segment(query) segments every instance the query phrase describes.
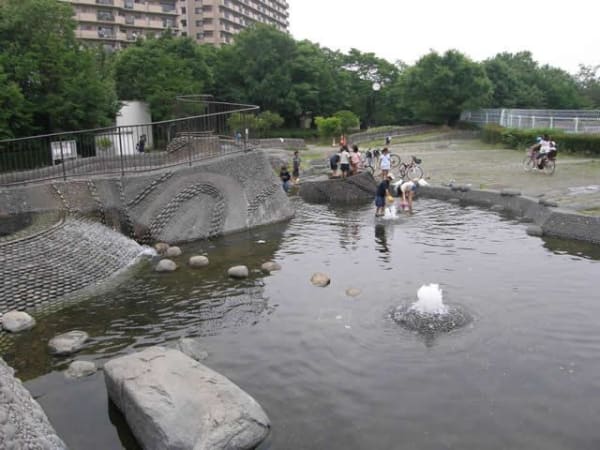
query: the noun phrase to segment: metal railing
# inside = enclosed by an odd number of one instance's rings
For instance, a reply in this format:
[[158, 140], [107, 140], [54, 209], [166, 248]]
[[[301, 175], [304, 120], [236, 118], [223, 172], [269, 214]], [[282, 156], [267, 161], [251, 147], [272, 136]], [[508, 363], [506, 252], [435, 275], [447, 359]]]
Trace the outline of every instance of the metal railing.
[[[181, 97], [188, 110], [194, 109], [195, 114], [173, 120], [128, 126], [118, 126], [70, 132], [55, 133], [45, 135], [0, 141], [0, 186], [48, 180], [65, 180], [96, 175], [117, 174], [121, 176], [132, 173], [156, 170], [177, 165], [191, 165], [195, 162], [223, 155], [251, 150], [256, 145], [250, 138], [255, 133], [245, 125], [244, 118], [258, 112], [258, 106], [211, 101], [202, 96]], [[234, 114], [238, 114], [236, 122], [237, 129], [232, 129], [230, 119]]]
[[559, 129], [571, 133], [580, 133], [595, 134], [600, 133], [600, 110], [545, 110], [523, 109], [483, 109], [474, 111], [466, 111], [461, 114], [462, 121], [480, 125], [495, 124], [510, 128], [533, 129]]

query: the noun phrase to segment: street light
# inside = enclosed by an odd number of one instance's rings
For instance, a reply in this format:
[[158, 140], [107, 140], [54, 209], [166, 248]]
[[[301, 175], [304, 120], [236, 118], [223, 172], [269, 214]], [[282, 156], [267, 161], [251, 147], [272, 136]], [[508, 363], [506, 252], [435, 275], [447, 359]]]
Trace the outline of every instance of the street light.
[[371, 127], [375, 114], [376, 93], [381, 89], [381, 84], [378, 82], [373, 82], [372, 85], [372, 89], [373, 93], [372, 102], [371, 121], [370, 119], [369, 127]]

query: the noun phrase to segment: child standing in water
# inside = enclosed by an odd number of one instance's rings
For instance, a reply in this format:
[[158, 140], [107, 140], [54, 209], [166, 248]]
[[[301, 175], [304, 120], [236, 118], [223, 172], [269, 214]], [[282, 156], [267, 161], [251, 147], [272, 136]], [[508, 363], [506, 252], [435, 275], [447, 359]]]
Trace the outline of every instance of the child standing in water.
[[394, 176], [390, 174], [377, 186], [376, 196], [375, 200], [376, 210], [375, 216], [380, 217], [384, 215], [385, 208], [386, 202], [386, 197], [391, 196], [389, 188], [391, 179], [392, 181]]
[[382, 151], [382, 154], [380, 160], [380, 166], [382, 177], [383, 180], [387, 179], [388, 174], [391, 168], [391, 161], [388, 149], [386, 146]]

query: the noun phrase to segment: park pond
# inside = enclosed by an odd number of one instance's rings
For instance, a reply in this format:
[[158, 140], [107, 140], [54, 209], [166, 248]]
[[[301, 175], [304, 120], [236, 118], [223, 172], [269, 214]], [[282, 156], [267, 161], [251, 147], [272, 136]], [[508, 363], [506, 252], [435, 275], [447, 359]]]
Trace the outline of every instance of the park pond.
[[[197, 337], [209, 355], [204, 363], [232, 380], [259, 402], [272, 420], [272, 433], [259, 449], [508, 449], [598, 449], [600, 437], [597, 419], [600, 409], [600, 307], [597, 290], [600, 267], [600, 246], [528, 236], [519, 219], [489, 211], [424, 199], [415, 203], [415, 212], [390, 219], [375, 219], [372, 204], [347, 209], [307, 204], [294, 197], [298, 213], [292, 221], [214, 240], [183, 245], [184, 255], [176, 260], [181, 267], [171, 275], [153, 272], [154, 259], [135, 265], [118, 286], [61, 307], [36, 314], [38, 325], [28, 332], [1, 338], [2, 354], [44, 409], [55, 429], [71, 449], [138, 449], [120, 413], [108, 401], [102, 371], [80, 380], [67, 379], [62, 373], [73, 359], [92, 360], [100, 367], [109, 359], [153, 345], [173, 345], [181, 337]], [[469, 312], [470, 322], [449, 332], [423, 333], [406, 330], [394, 320], [394, 311], [415, 302], [420, 288], [431, 283], [440, 284], [444, 304]], [[47, 341], [55, 335], [73, 329], [88, 331], [91, 339], [79, 353], [68, 358], [48, 355]], [[196, 271], [186, 267], [187, 256], [205, 253], [211, 265]], [[252, 272], [244, 281], [227, 278], [228, 267], [245, 263]], [[323, 288], [313, 286], [309, 280], [315, 271], [329, 274], [332, 284]], [[279, 263], [282, 269], [269, 275], [258, 270], [267, 260]]]

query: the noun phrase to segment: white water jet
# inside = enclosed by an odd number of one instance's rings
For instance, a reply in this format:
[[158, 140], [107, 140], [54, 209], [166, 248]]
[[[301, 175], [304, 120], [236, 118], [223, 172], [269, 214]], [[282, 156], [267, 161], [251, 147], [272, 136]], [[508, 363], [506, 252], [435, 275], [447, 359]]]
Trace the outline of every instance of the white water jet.
[[396, 205], [395, 204], [391, 204], [391, 205], [385, 207], [383, 219], [394, 219], [398, 218]]
[[442, 290], [440, 289], [439, 284], [430, 284], [421, 286], [417, 293], [418, 301], [414, 303], [410, 308], [411, 310], [424, 315], [444, 315], [448, 314], [448, 308], [443, 302]]

